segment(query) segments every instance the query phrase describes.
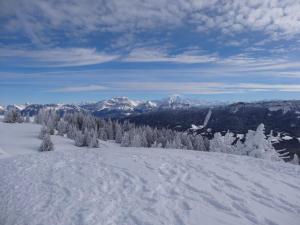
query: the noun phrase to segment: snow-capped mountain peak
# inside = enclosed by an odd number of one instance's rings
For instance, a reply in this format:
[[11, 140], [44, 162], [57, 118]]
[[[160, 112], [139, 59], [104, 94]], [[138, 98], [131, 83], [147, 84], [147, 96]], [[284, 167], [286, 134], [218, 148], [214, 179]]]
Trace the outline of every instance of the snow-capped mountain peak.
[[116, 97], [96, 103], [96, 107], [98, 111], [105, 110], [103, 109], [113, 110], [117, 110], [132, 111], [136, 107], [139, 105], [139, 101], [135, 101], [130, 99], [127, 97]]

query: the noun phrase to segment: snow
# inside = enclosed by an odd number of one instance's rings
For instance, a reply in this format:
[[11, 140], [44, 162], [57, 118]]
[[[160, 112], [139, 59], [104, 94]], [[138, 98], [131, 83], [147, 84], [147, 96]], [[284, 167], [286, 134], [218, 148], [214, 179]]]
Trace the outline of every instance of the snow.
[[212, 111], [210, 108], [205, 118], [203, 125], [203, 127], [206, 127], [211, 117]]
[[284, 140], [289, 140], [293, 139], [293, 137], [286, 135], [281, 138]]
[[[40, 144], [40, 140], [37, 138], [40, 130], [40, 126], [38, 125], [25, 123], [21, 124], [18, 123], [12, 124], [0, 122], [0, 158], [5, 157], [12, 155], [34, 153], [38, 148]], [[2, 150], [2, 155], [1, 153]]]
[[244, 138], [244, 134], [237, 134], [236, 137], [240, 139], [243, 139]]
[[160, 149], [124, 148], [110, 142], [101, 142], [101, 148], [97, 149], [80, 148], [73, 146], [73, 141], [59, 136], [52, 136], [56, 151], [39, 153], [37, 149], [41, 141], [37, 138], [40, 126], [32, 124], [4, 124], [0, 122], [0, 150], [10, 156], [0, 159], [0, 225], [51, 225], [56, 224], [73, 225], [120, 224], [125, 225], [146, 224], [184, 224], [195, 225], [202, 224], [217, 225], [221, 224], [258, 225], [299, 225], [300, 217], [300, 167], [286, 163], [270, 162], [249, 157], [217, 153]]
[[202, 129], [206, 127], [211, 117], [212, 112], [210, 108], [204, 120], [203, 125], [200, 125], [198, 126], [194, 124], [191, 124], [191, 128], [190, 129], [194, 131]]
[[194, 131], [198, 130], [203, 128], [203, 125], [200, 125], [198, 126], [194, 124], [191, 124], [191, 128], [190, 129]]

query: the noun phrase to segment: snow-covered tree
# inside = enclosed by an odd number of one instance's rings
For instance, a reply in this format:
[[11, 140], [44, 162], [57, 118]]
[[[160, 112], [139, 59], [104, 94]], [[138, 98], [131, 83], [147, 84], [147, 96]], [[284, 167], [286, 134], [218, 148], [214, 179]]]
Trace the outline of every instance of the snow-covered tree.
[[55, 126], [56, 126], [54, 118], [50, 117], [49, 117], [46, 123], [47, 126], [49, 130], [49, 132], [52, 136], [55, 132]]
[[25, 122], [28, 123], [32, 122], [30, 121], [30, 117], [28, 113], [25, 118]]
[[265, 133], [265, 129], [264, 124], [260, 124], [255, 132], [251, 131], [247, 132], [245, 143], [244, 142], [245, 148], [245, 153], [250, 156], [257, 158], [260, 158], [275, 161], [279, 161], [281, 160], [278, 153], [277, 153], [272, 144], [271, 141], [266, 138]]
[[100, 128], [98, 132], [98, 136], [100, 140], [106, 141], [108, 138], [107, 137], [107, 133], [104, 128]]
[[296, 165], [300, 165], [298, 164], [300, 163], [298, 155], [295, 153], [293, 159], [289, 162]]
[[83, 133], [79, 130], [78, 129], [75, 133], [75, 137], [74, 142], [75, 140], [75, 146], [82, 147], [85, 145], [85, 137]]
[[202, 151], [206, 151], [206, 147], [205, 146], [203, 137], [201, 135], [197, 135], [192, 139], [193, 141], [193, 149], [196, 150]]
[[57, 127], [58, 135], [61, 135], [62, 136], [68, 132], [68, 123], [66, 121], [62, 120], [61, 120], [57, 123]]
[[127, 147], [131, 146], [130, 136], [128, 132], [125, 132], [122, 138], [121, 146], [123, 147]]
[[110, 140], [114, 140], [114, 135], [113, 122], [109, 119], [106, 124], [105, 129], [107, 134], [107, 138]]
[[77, 128], [73, 125], [72, 124], [68, 124], [67, 133], [67, 137], [73, 140], [74, 140], [76, 136]]
[[189, 135], [187, 135], [186, 149], [191, 150], [193, 150], [194, 149], [193, 144], [191, 138], [191, 136]]
[[91, 137], [88, 144], [88, 147], [92, 148], [96, 148], [99, 147], [99, 143], [97, 138], [97, 134], [96, 131], [93, 130], [92, 134], [91, 132]]
[[131, 145], [133, 147], [142, 147], [142, 143], [140, 134], [136, 133], [135, 133], [132, 140]]
[[215, 132], [214, 137], [210, 142], [210, 151], [228, 153], [232, 153], [234, 152], [234, 148], [233, 143], [235, 139], [234, 134], [228, 131], [225, 135], [223, 135], [220, 133], [216, 133]]
[[39, 151], [43, 152], [44, 151], [52, 151], [54, 150], [54, 146], [51, 140], [51, 138], [49, 134], [47, 134], [43, 137], [42, 142], [39, 148]]
[[115, 125], [115, 139], [116, 143], [120, 143], [122, 142], [122, 138], [123, 134], [121, 125], [117, 122]]
[[215, 152], [223, 152], [223, 147], [224, 149], [223, 143], [223, 139], [221, 133], [217, 132], [218, 133], [215, 133], [213, 138], [210, 141], [210, 151]]
[[38, 137], [41, 139], [44, 139], [45, 136], [50, 133], [48, 127], [45, 125], [44, 124], [41, 128], [40, 132]]

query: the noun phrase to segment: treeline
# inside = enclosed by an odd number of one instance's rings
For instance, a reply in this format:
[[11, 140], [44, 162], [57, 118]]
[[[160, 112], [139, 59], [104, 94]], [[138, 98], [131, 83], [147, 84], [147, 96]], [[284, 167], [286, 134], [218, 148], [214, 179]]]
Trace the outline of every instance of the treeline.
[[[38, 113], [34, 119], [35, 122], [42, 125], [41, 131], [39, 136], [43, 140], [40, 151], [44, 151], [53, 150], [53, 145], [51, 142], [50, 135], [56, 134], [67, 137], [74, 140], [75, 146], [82, 147], [86, 146], [92, 148], [99, 147], [99, 140], [107, 141], [112, 140], [124, 147], [165, 148], [220, 152], [232, 154], [243, 155], [275, 161], [280, 161], [287, 156], [279, 151], [275, 150], [272, 143], [277, 139], [271, 134], [265, 136], [265, 127], [261, 123], [255, 131], [249, 130], [243, 138], [239, 138], [229, 131], [224, 136], [220, 133], [215, 133], [213, 138], [209, 139], [199, 134], [194, 134], [185, 132], [181, 132], [165, 128], [159, 129], [148, 126], [137, 126], [133, 123], [126, 121], [120, 122], [116, 120], [106, 119], [101, 119], [85, 113], [66, 113], [62, 117], [54, 111], [42, 109]], [[13, 111], [7, 117], [9, 122], [21, 122], [19, 114]], [[298, 165], [299, 159], [295, 153], [293, 162]]]
[[47, 129], [50, 134], [54, 134], [56, 129], [59, 135], [65, 135], [69, 138], [75, 140], [75, 145], [81, 147], [85, 146], [92, 147], [98, 147], [98, 139], [106, 141], [107, 140], [113, 140], [125, 147], [144, 147], [151, 148], [155, 147], [160, 148], [166, 148], [181, 149], [205, 151], [209, 151], [209, 140], [199, 134], [195, 135], [163, 128], [164, 129], [159, 129], [148, 126], [136, 126], [135, 124], [125, 121], [121, 123], [117, 120], [103, 119], [97, 118], [89, 114], [81, 113], [73, 113], [71, 114], [67, 113], [62, 117], [55, 113], [55, 111], [47, 110], [40, 110], [38, 114], [35, 118], [35, 122], [44, 125], [43, 130]]

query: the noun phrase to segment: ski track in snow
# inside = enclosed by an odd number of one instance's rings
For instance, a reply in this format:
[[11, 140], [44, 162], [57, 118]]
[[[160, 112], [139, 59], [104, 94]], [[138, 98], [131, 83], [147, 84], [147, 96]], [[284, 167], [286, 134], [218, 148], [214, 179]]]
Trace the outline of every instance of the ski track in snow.
[[232, 224], [243, 225], [299, 225], [300, 217], [300, 167], [283, 163], [274, 163], [251, 158], [217, 153], [155, 149], [123, 148], [108, 142], [101, 142], [102, 149], [81, 149], [71, 146], [70, 140], [59, 137], [53, 137], [57, 151], [46, 153], [29, 154], [0, 159], [0, 225], [54, 225], [58, 224], [71, 225], [150, 225], [155, 224], [178, 225], [197, 225], [201, 224], [218, 225]]

